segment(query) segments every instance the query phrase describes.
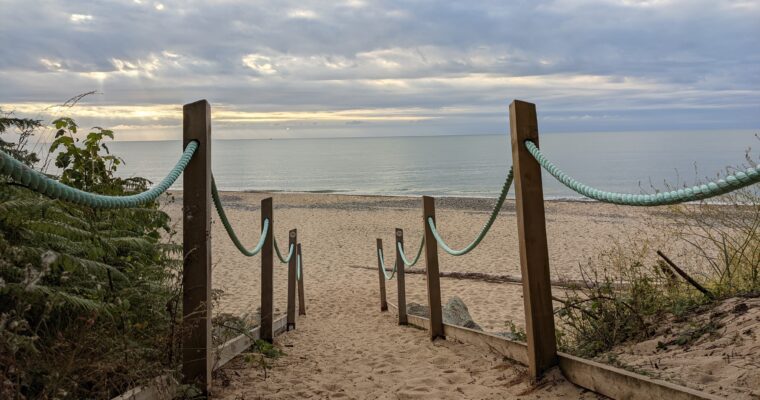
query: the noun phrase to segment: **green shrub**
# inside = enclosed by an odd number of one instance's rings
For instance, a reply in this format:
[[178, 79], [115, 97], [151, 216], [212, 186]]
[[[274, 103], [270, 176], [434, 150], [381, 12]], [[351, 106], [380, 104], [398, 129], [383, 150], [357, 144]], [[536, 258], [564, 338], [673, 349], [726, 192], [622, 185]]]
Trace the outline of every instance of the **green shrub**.
[[[0, 398], [108, 398], [175, 368], [178, 362], [178, 318], [180, 314], [181, 248], [168, 239], [173, 235], [168, 216], [152, 204], [138, 208], [118, 210], [97, 210], [48, 199], [16, 183], [0, 180]], [[99, 193], [121, 195], [145, 190], [149, 182], [144, 179], [123, 179], [113, 176], [121, 160], [110, 154], [103, 140], [114, 136], [112, 132], [97, 127], [81, 142], [78, 137], [76, 123], [66, 118], [54, 122], [59, 130], [52, 148], [60, 150], [55, 163], [62, 170], [60, 179], [71, 186]], [[31, 166], [38, 160], [36, 154], [25, 151], [24, 142], [5, 143], [3, 150]], [[32, 122], [10, 122], [5, 118], [0, 126], [24, 129], [40, 125]]]

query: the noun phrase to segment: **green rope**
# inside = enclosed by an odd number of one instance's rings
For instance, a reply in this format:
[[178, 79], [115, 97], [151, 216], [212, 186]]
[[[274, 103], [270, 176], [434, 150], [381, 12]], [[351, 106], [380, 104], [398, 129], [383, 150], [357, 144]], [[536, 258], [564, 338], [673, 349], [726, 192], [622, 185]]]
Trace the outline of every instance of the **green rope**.
[[259, 241], [255, 247], [249, 250], [245, 248], [239, 239], [231, 225], [231, 224], [224, 210], [213, 175], [212, 177], [212, 198], [216, 209], [222, 223], [229, 237], [240, 252], [244, 255], [249, 257], [254, 256], [260, 252], [263, 247], [268, 232], [269, 224], [269, 219], [264, 219], [263, 226]]
[[170, 187], [185, 169], [199, 145], [197, 141], [191, 141], [187, 145], [182, 155], [168, 175], [154, 187], [142, 193], [123, 196], [110, 196], [91, 193], [66, 185], [48, 177], [41, 173], [30, 168], [4, 152], [0, 151], [0, 173], [10, 176], [15, 181], [50, 198], [57, 199], [94, 208], [104, 209], [125, 208], [134, 207], [154, 201]]
[[401, 243], [397, 243], [397, 247], [401, 258], [405, 265], [410, 267], [415, 265], [418, 261], [419, 260], [423, 250], [425, 241], [424, 234], [423, 236], [417, 254], [414, 260], [410, 262], [407, 258], [401, 245]]
[[378, 256], [380, 261], [381, 267], [381, 269], [384, 275], [386, 280], [390, 280], [393, 279], [397, 269], [397, 265], [398, 264], [394, 263], [393, 269], [390, 275], [389, 276], [387, 272], [386, 271], [382, 249], [378, 249]]
[[481, 230], [477, 237], [468, 245], [462, 249], [456, 250], [449, 247], [444, 241], [437, 230], [435, 223], [432, 218], [428, 218], [427, 222], [436, 240], [447, 253], [456, 256], [460, 256], [468, 253], [474, 249], [482, 240], [486, 235], [495, 221], [498, 214], [502, 206], [513, 180], [513, 170], [511, 167], [510, 169], [497, 202], [492, 211], [488, 220]]
[[281, 253], [276, 239], [274, 239], [274, 248], [277, 256], [281, 262], [282, 263], [288, 263], [293, 255], [294, 253], [295, 248], [293, 244], [290, 244], [289, 251], [287, 258], [284, 258]]
[[542, 167], [559, 181], [572, 190], [587, 197], [603, 202], [622, 205], [639, 206], [654, 206], [676, 204], [691, 201], [701, 200], [724, 194], [760, 182], [760, 168], [749, 168], [742, 172], [737, 172], [717, 181], [682, 189], [649, 195], [639, 194], [640, 195], [609, 192], [596, 189], [577, 181], [565, 173], [545, 158], [536, 145], [530, 141], [525, 141], [525, 146], [530, 153]]
[[296, 272], [297, 274], [297, 281], [301, 281], [301, 267], [302, 269], [301, 262], [301, 258], [300, 254], [296, 256], [297, 266]]

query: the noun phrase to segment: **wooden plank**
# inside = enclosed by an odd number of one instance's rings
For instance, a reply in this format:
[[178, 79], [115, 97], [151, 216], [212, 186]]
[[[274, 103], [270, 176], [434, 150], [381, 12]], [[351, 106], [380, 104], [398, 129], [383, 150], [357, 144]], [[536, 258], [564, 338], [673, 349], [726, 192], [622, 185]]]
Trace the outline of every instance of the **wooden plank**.
[[545, 215], [541, 173], [541, 167], [527, 150], [523, 141], [530, 140], [538, 146], [538, 129], [536, 109], [534, 104], [516, 100], [509, 104], [512, 154], [516, 200], [516, 208], [526, 321], [526, 330], [528, 346], [529, 372], [532, 378], [538, 378], [546, 370], [557, 364], [556, 338], [553, 311], [545, 220]]
[[183, 384], [195, 386], [204, 396], [209, 392], [212, 383], [211, 308], [212, 269], [211, 256], [211, 123], [210, 106], [206, 99], [183, 106], [183, 149], [190, 141], [198, 141], [199, 146], [183, 173], [183, 308], [182, 363]]
[[269, 230], [263, 247], [261, 251], [261, 298], [260, 302], [261, 308], [260, 313], [261, 339], [271, 343], [273, 339], [273, 314], [274, 310], [273, 301], [273, 261], [274, 251], [273, 247], [274, 235], [273, 206], [272, 197], [261, 200], [261, 211], [262, 231], [265, 219], [269, 221]]
[[378, 272], [379, 276], [380, 300], [380, 311], [387, 311], [386, 289], [385, 280], [385, 273], [383, 264], [379, 254], [382, 250], [382, 241], [379, 237], [376, 241], [377, 251]]
[[[576, 385], [611, 398], [623, 400], [650, 399], [686, 400], [718, 400], [722, 398], [676, 384], [652, 378], [611, 366], [580, 358], [565, 353], [557, 352], [559, 367], [568, 381]], [[519, 342], [484, 332], [448, 324], [444, 324], [444, 329], [447, 339], [452, 339], [463, 343], [470, 344], [489, 350], [523, 364], [528, 365], [528, 348], [526, 343]], [[428, 330], [430, 325], [429, 319], [415, 315], [409, 313], [408, 317], [409, 325]], [[389, 308], [398, 309], [397, 305], [389, 302]]]
[[[238, 355], [248, 349], [252, 345], [254, 340], [260, 339], [260, 325], [248, 331], [250, 332], [246, 335], [241, 335], [229, 340], [217, 348], [215, 370], [221, 367]], [[287, 331], [287, 316], [282, 316], [273, 322], [273, 331], [275, 336], [283, 332]]]
[[425, 239], [426, 279], [427, 283], [428, 303], [430, 314], [430, 336], [432, 341], [438, 338], [445, 338], [443, 327], [441, 298], [437, 243], [428, 222], [429, 217], [435, 222], [435, 209], [434, 198], [427, 196], [423, 196], [423, 219]]
[[295, 254], [297, 242], [297, 230], [294, 229], [289, 232], [289, 239], [288, 252], [291, 246], [293, 246], [294, 252], [289, 261], [288, 266], [287, 300], [287, 325], [286, 330], [295, 329], [296, 325], [296, 281], [297, 255]]
[[299, 311], [299, 315], [306, 315], [305, 299], [304, 280], [304, 262], [301, 249], [301, 245], [300, 242], [297, 246], [297, 256], [299, 257], [301, 265], [301, 274], [300, 272], [301, 277], [298, 281], [298, 289]]
[[558, 352], [559, 366], [566, 378], [571, 382], [577, 385], [614, 399], [654, 399], [685, 400], [702, 399], [717, 400], [723, 398], [678, 385], [638, 374], [618, 368], [584, 359]]
[[396, 238], [396, 266], [397, 270], [396, 274], [397, 282], [398, 312], [398, 317], [399, 325], [406, 325], [408, 321], [407, 314], [405, 294], [405, 265], [401, 257], [399, 246], [403, 249], [404, 240], [403, 239], [403, 230], [398, 228], [395, 230]]
[[[149, 400], [170, 399], [174, 398], [177, 393], [179, 386], [177, 381], [169, 375], [164, 375], [155, 379], [153, 384], [134, 388], [112, 399], [113, 400]], [[220, 368], [235, 357], [249, 348], [253, 344], [253, 340], [259, 339], [260, 327], [255, 327], [246, 335], [240, 335], [217, 347], [216, 353], [214, 370]], [[276, 336], [286, 331], [287, 317], [283, 316], [274, 321], [273, 327]]]

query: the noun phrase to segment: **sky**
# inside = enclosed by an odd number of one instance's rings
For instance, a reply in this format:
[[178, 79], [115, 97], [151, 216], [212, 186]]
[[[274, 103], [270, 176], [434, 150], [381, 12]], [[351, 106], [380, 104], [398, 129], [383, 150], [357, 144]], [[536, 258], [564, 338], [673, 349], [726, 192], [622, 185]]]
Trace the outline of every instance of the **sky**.
[[[48, 120], [63, 115], [73, 116], [83, 127], [100, 126], [114, 129], [119, 140], [161, 140], [181, 138], [181, 105], [206, 98], [212, 105], [214, 139], [471, 134], [507, 134], [509, 103], [515, 98], [537, 104], [541, 132], [680, 130], [731, 130], [760, 128], [760, 0], [647, 0], [385, 1], [341, 0], [327, 1], [164, 0], [60, 1], [0, 0], [0, 107], [5, 112]], [[69, 98], [88, 91], [97, 91], [71, 108], [55, 107]]]

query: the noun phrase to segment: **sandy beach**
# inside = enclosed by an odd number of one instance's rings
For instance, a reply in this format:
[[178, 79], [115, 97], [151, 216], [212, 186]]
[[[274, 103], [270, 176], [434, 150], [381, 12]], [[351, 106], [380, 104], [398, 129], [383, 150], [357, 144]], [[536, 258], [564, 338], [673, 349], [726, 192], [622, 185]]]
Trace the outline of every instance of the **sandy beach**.
[[[280, 243], [287, 243], [287, 230], [297, 228], [303, 252], [307, 315], [298, 319], [297, 329], [276, 338], [276, 344], [288, 354], [274, 361], [266, 380], [262, 370], [238, 360], [225, 367], [226, 382], [216, 381], [215, 396], [232, 399], [284, 398], [501, 398], [525, 394], [526, 398], [597, 398], [555, 374], [537, 388], [531, 388], [522, 367], [481, 349], [448, 341], [430, 342], [425, 332], [411, 327], [398, 327], [395, 312], [380, 313], [377, 271], [352, 266], [376, 267], [376, 238], [384, 239], [387, 266], [394, 261], [392, 246], [395, 227], [403, 228], [408, 249], [416, 249], [422, 233], [421, 200], [416, 198], [277, 193], [273, 194], [275, 209], [274, 231]], [[614, 242], [644, 235], [655, 241], [662, 230], [657, 217], [663, 209], [636, 209], [584, 202], [547, 202], [547, 227], [553, 279], [578, 278], [578, 266]], [[215, 313], [254, 314], [259, 304], [259, 257], [246, 258], [238, 253], [215, 217], [213, 227], [213, 286], [225, 293]], [[525, 323], [521, 285], [442, 278], [443, 303], [453, 296], [463, 298], [476, 322], [489, 332], [505, 332], [508, 320], [520, 327]], [[488, 236], [477, 249], [464, 257], [453, 257], [439, 251], [440, 270], [520, 276], [514, 202], [508, 200]], [[475, 237], [491, 210], [493, 199], [446, 198], [437, 200], [438, 228], [452, 247], [462, 247]], [[257, 242], [260, 230], [259, 202], [270, 194], [231, 192], [221, 194], [226, 210], [244, 244]], [[286, 312], [286, 267], [275, 264], [275, 314]], [[423, 275], [407, 275], [407, 302], [427, 303]], [[180, 218], [181, 193], [177, 193], [177, 202], [164, 207], [173, 218]], [[388, 300], [396, 302], [395, 280], [388, 284]]]

